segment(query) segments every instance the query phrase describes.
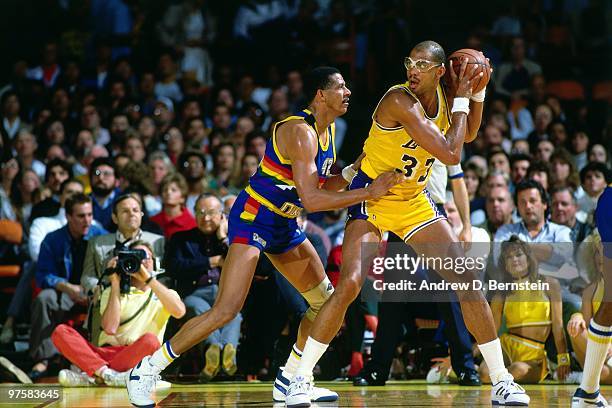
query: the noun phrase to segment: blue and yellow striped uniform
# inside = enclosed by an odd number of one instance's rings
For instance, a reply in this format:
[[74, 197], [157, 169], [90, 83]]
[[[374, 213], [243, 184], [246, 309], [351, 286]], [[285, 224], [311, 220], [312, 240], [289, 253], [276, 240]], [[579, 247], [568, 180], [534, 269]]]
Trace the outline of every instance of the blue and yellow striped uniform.
[[[361, 168], [348, 189], [364, 188], [379, 175], [388, 171], [398, 170], [404, 173], [408, 180], [390, 189], [388, 193], [381, 198], [357, 204], [349, 208], [349, 219], [366, 219], [378, 228], [380, 232], [390, 231], [406, 240], [426, 226], [446, 218], [439, 211], [427, 192], [426, 187], [432, 165], [436, 160], [434, 156], [417, 144], [402, 126], [387, 128], [376, 122], [374, 113], [372, 125], [364, 146], [365, 156], [361, 164]], [[429, 118], [418, 101], [425, 118], [432, 121], [444, 135], [450, 126], [451, 115], [443, 88], [440, 84], [437, 89], [437, 114]], [[418, 99], [408, 87], [408, 82], [390, 88], [388, 92], [399, 89], [404, 91]]]
[[[275, 124], [272, 130], [272, 135], [267, 144], [264, 156], [257, 170], [249, 180], [249, 184], [239, 195], [230, 212], [228, 236], [231, 243], [242, 243], [258, 247], [260, 250], [274, 254], [283, 253], [303, 242], [306, 236], [298, 227], [295, 219], [303, 208], [293, 180], [291, 160], [282, 156], [277, 145], [277, 130], [285, 123], [292, 120], [302, 120], [318, 134], [315, 118], [309, 110], [305, 110]], [[334, 143], [335, 127], [333, 122], [326, 130], [327, 136], [325, 145], [318, 139], [318, 150], [315, 160], [320, 187], [330, 175], [331, 168], [336, 158]]]
[[605, 257], [612, 259], [612, 184], [610, 184], [604, 191], [598, 200], [595, 215], [596, 225], [600, 234], [602, 242], [604, 254]]

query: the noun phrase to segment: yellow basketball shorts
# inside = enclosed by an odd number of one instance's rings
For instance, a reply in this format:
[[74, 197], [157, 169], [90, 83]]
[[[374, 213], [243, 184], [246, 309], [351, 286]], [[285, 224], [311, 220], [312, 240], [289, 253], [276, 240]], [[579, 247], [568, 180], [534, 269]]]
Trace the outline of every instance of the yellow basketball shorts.
[[[426, 189], [411, 199], [404, 200], [396, 196], [385, 195], [379, 199], [366, 201], [349, 207], [348, 212], [348, 220], [359, 219], [367, 220], [379, 230], [381, 234], [387, 231], [392, 232], [406, 241], [416, 233], [429, 225], [446, 218], [444, 214], [439, 211]], [[372, 182], [371, 178], [360, 170], [350, 184], [349, 189], [364, 188]]]
[[537, 361], [541, 362], [542, 371], [540, 375], [540, 381], [544, 380], [548, 373], [548, 369], [547, 356], [544, 343], [539, 342], [516, 335], [508, 333], [505, 333], [500, 336], [500, 340], [503, 352], [507, 355], [511, 363], [520, 361], [524, 362], [529, 361]]

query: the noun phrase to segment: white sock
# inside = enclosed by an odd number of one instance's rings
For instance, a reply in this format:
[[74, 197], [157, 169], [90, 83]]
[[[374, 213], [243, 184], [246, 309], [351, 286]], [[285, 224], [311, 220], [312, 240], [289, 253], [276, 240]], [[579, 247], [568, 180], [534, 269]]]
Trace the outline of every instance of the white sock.
[[302, 352], [297, 346], [297, 344], [294, 344], [291, 351], [286, 363], [283, 371], [285, 375], [290, 379], [296, 372], [302, 357]]
[[598, 324], [591, 318], [588, 330], [588, 337], [583, 374], [580, 386], [586, 393], [593, 393], [599, 389], [599, 385], [601, 372], [612, 337], [612, 327], [603, 326]]
[[299, 375], [306, 377], [312, 376], [313, 371], [314, 367], [318, 361], [325, 352], [329, 345], [327, 344], [320, 343], [312, 338], [313, 337], [308, 337], [303, 351], [302, 356], [295, 374], [296, 376]]
[[156, 368], [161, 372], [177, 358], [180, 356], [171, 349], [170, 341], [166, 341], [158, 350], [154, 352], [149, 361], [152, 366]]
[[499, 338], [496, 339], [487, 343], [478, 346], [485, 361], [488, 367], [491, 383], [494, 385], [499, 382], [502, 376], [508, 373], [503, 360], [503, 354]]

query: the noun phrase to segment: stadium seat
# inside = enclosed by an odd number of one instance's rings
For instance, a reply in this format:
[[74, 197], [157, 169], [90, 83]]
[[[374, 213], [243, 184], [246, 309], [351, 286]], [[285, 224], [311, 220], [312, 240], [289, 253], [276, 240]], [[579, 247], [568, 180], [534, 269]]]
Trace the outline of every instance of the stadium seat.
[[585, 100], [585, 94], [584, 87], [579, 82], [571, 80], [560, 80], [551, 82], [547, 86], [547, 92], [558, 97], [559, 99], [564, 100]]

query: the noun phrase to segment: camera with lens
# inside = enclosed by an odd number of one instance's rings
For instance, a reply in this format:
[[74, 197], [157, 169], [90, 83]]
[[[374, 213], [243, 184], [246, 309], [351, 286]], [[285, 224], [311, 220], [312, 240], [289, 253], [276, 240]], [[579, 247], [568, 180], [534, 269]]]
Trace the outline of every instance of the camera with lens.
[[146, 250], [138, 249], [122, 249], [117, 252], [117, 268], [121, 273], [128, 274], [137, 273], [143, 260], [147, 258]]
[[116, 248], [113, 255], [117, 256], [117, 263], [115, 268], [109, 271], [109, 273], [117, 273], [120, 278], [120, 294], [126, 294], [130, 292], [131, 282], [131, 275], [139, 271], [142, 261], [147, 258], [147, 254], [145, 250], [138, 249]]

